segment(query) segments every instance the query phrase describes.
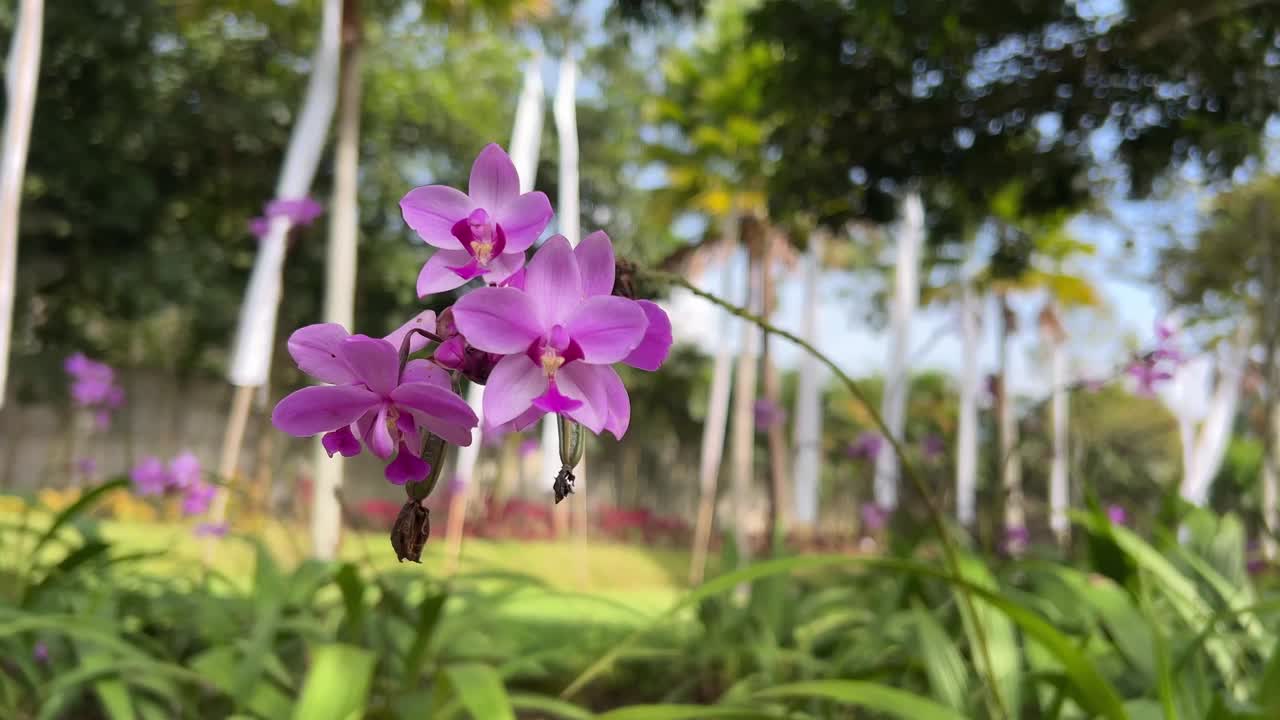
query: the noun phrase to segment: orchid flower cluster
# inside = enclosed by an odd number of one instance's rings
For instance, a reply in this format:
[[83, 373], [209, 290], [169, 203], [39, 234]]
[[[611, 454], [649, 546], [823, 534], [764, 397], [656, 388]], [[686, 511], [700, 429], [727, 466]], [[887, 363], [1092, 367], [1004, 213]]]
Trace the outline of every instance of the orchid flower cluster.
[[251, 219], [248, 224], [250, 232], [259, 239], [266, 237], [274, 218], [283, 217], [288, 219], [292, 227], [304, 227], [309, 225], [323, 213], [323, 206], [310, 197], [288, 199], [276, 199], [269, 202], [265, 205], [263, 215]]
[[167, 463], [157, 456], [146, 456], [135, 465], [130, 474], [136, 493], [143, 496], [157, 496], [175, 494], [181, 498], [182, 513], [186, 516], [198, 516], [206, 513], [216, 493], [216, 487], [204, 479], [201, 461], [191, 451], [182, 451]]
[[328, 455], [356, 456], [364, 450], [387, 462], [385, 476], [391, 483], [405, 485], [411, 501], [429, 493], [439, 475], [445, 444], [469, 446], [481, 419], [457, 393], [463, 379], [483, 385], [483, 432], [496, 434], [522, 430], [550, 412], [561, 417], [561, 458], [570, 469], [581, 453], [581, 428], [622, 438], [630, 421], [629, 396], [613, 364], [622, 363], [647, 371], [659, 369], [672, 343], [670, 319], [654, 302], [615, 295], [616, 261], [611, 241], [602, 230], [591, 234], [575, 248], [560, 234], [548, 238], [526, 263], [526, 255], [553, 219], [552, 205], [542, 192], [521, 192], [516, 167], [500, 146], [490, 144], [474, 160], [467, 193], [439, 184], [412, 189], [400, 203], [405, 222], [435, 251], [418, 275], [417, 291], [420, 298], [477, 283], [442, 313], [424, 312], [383, 339], [353, 334], [333, 323], [302, 327], [289, 338], [288, 349], [301, 371], [327, 384], [300, 389], [280, 401], [271, 416], [277, 429], [298, 437], [320, 435]]
[[1136, 382], [1136, 394], [1147, 397], [1154, 396], [1160, 384], [1173, 378], [1177, 368], [1186, 362], [1187, 358], [1179, 347], [1177, 327], [1167, 321], [1162, 321], [1156, 325], [1156, 345], [1154, 349], [1131, 362], [1127, 369], [1127, 374]]
[[125, 395], [123, 389], [115, 382], [115, 370], [106, 364], [90, 359], [82, 353], [77, 352], [64, 360], [64, 368], [72, 380], [70, 393], [74, 403], [78, 406], [92, 412], [96, 427], [101, 430], [106, 430], [110, 426], [111, 411], [123, 406]]

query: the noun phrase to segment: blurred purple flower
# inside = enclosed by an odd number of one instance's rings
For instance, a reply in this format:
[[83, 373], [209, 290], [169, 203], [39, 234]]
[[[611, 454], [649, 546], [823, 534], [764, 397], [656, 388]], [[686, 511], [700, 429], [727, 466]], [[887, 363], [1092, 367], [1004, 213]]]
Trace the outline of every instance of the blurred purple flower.
[[75, 472], [79, 475], [85, 478], [90, 478], [96, 473], [97, 467], [96, 461], [92, 458], [85, 457], [77, 459], [74, 464]]
[[248, 228], [251, 234], [260, 239], [264, 238], [267, 234], [270, 228], [270, 219], [266, 217], [254, 217], [248, 221]]
[[1026, 548], [1030, 541], [1030, 531], [1024, 526], [1015, 526], [1006, 528], [1002, 548], [1006, 554], [1015, 554]]
[[1130, 364], [1127, 372], [1136, 382], [1136, 393], [1141, 396], [1148, 397], [1153, 397], [1156, 393], [1158, 385], [1173, 378], [1173, 373], [1160, 367], [1154, 362], [1150, 360], [1139, 360]]
[[519, 454], [522, 458], [527, 457], [539, 451], [541, 444], [540, 440], [537, 438], [527, 438], [520, 443], [519, 450]]
[[146, 456], [131, 470], [131, 479], [139, 495], [162, 495], [171, 483], [171, 476], [163, 461], [154, 456]]
[[209, 537], [220, 538], [225, 537], [228, 531], [228, 523], [201, 523], [196, 526], [193, 532], [196, 537]]
[[1092, 393], [1097, 393], [1104, 387], [1107, 381], [1105, 379], [1097, 378], [1085, 378], [1078, 381], [1078, 386], [1087, 392]]
[[925, 459], [932, 462], [941, 458], [945, 452], [946, 448], [945, 441], [940, 435], [934, 434], [928, 434], [921, 440], [921, 452]]
[[49, 649], [47, 645], [44, 641], [37, 641], [34, 646], [33, 651], [33, 659], [39, 664], [47, 664], [49, 661]]
[[101, 409], [93, 412], [93, 420], [95, 428], [100, 431], [105, 431], [110, 428], [111, 420], [111, 415], [109, 411], [105, 409]]
[[183, 451], [169, 463], [170, 481], [173, 486], [179, 488], [186, 488], [200, 481], [202, 477], [202, 467], [199, 459], [191, 451]]
[[884, 444], [884, 438], [879, 434], [872, 431], [865, 431], [859, 435], [855, 441], [846, 447], [846, 454], [849, 458], [864, 460], [874, 460], [880, 452]]
[[787, 411], [767, 398], [758, 398], [754, 404], [753, 408], [755, 429], [759, 432], [765, 432], [785, 423], [787, 418]]
[[310, 224], [324, 212], [323, 206], [310, 197], [292, 199], [276, 199], [269, 202], [265, 207], [264, 211], [267, 218], [282, 217], [288, 218], [293, 226], [305, 226]]
[[877, 533], [883, 530], [887, 524], [889, 514], [887, 510], [872, 501], [871, 503], [865, 503], [861, 506], [860, 511], [863, 527], [868, 533]]
[[215, 486], [202, 480], [197, 480], [184, 488], [182, 500], [182, 513], [188, 516], [201, 515], [207, 512], [217, 490]]
[[1259, 556], [1249, 558], [1246, 562], [1246, 571], [1251, 576], [1257, 576], [1266, 572], [1268, 568], [1268, 564], [1266, 560]]
[[1107, 507], [1106, 513], [1109, 520], [1112, 524], [1122, 526], [1127, 525], [1128, 517], [1126, 509], [1122, 506], [1118, 504], [1112, 504]]

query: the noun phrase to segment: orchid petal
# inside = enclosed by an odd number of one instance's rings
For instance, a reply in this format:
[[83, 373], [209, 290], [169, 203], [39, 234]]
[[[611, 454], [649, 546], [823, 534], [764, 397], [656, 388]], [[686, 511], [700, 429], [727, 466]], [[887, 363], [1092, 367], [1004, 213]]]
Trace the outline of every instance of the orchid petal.
[[520, 195], [520, 184], [517, 170], [507, 153], [496, 144], [490, 144], [483, 149], [474, 162], [470, 175], [468, 192], [476, 205], [487, 210], [491, 215], [495, 216]]
[[413, 416], [420, 426], [454, 444], [464, 446], [470, 445], [472, 438], [471, 429], [478, 425], [478, 418], [466, 401], [446, 388], [424, 382], [412, 382], [403, 384], [392, 392], [391, 399], [399, 406], [413, 412]]
[[621, 362], [639, 369], [649, 371], [656, 371], [666, 359], [673, 343], [672, 325], [668, 314], [656, 303], [646, 300], [636, 300], [649, 321], [640, 344]]
[[334, 384], [348, 384], [357, 382], [357, 378], [345, 361], [339, 357], [338, 350], [342, 342], [349, 337], [348, 331], [337, 323], [324, 323], [305, 326], [293, 332], [288, 340], [287, 346], [290, 354], [303, 372], [322, 381]]
[[584, 295], [588, 297], [599, 295], [611, 295], [615, 282], [616, 262], [612, 244], [606, 233], [602, 231], [597, 231], [590, 234], [579, 243], [574, 250], [579, 267]]
[[620, 361], [631, 353], [640, 343], [644, 337], [647, 324], [645, 313], [635, 301], [621, 297], [596, 295], [588, 298], [578, 306], [567, 322], [568, 333], [581, 349], [584, 362], [595, 364], [609, 364]]
[[608, 406], [606, 423], [603, 428], [613, 434], [617, 439], [621, 440], [629, 426], [630, 414], [630, 405], [628, 393], [620, 377], [613, 368], [605, 366], [596, 371], [603, 383]]
[[544, 392], [548, 383], [540, 367], [535, 365], [524, 353], [505, 356], [499, 361], [491, 373], [485, 386], [483, 398], [483, 411], [487, 424], [500, 425], [519, 416], [531, 407], [534, 399]]
[[428, 260], [421, 270], [417, 280], [417, 293], [420, 298], [454, 289], [464, 284], [466, 280], [459, 276], [452, 268], [465, 265], [473, 260], [465, 250], [438, 250]]
[[410, 482], [420, 482], [428, 476], [431, 468], [430, 464], [413, 454], [409, 447], [403, 441], [399, 446], [397, 457], [384, 469], [384, 474], [388, 481], [397, 485], [403, 485]]
[[448, 372], [434, 363], [424, 359], [416, 359], [408, 362], [401, 374], [401, 383], [407, 383], [424, 382], [450, 389], [452, 385]]
[[530, 192], [519, 196], [509, 203], [496, 214], [495, 221], [502, 229], [506, 240], [505, 253], [523, 252], [533, 245], [550, 222], [554, 212], [546, 195], [541, 192]]
[[316, 386], [303, 388], [283, 398], [275, 407], [272, 414], [272, 424], [283, 432], [299, 437], [307, 437], [320, 433], [332, 431], [352, 423], [379, 403], [379, 397], [368, 389], [358, 385], [339, 385], [335, 386]]
[[471, 346], [486, 352], [507, 354], [525, 351], [544, 332], [538, 323], [536, 311], [530, 297], [522, 291], [512, 288], [479, 288], [464, 295], [453, 307], [453, 317], [459, 333], [463, 335]]
[[347, 425], [325, 434], [322, 438], [322, 445], [330, 458], [336, 453], [340, 453], [345, 457], [353, 457], [359, 454], [361, 450], [361, 446], [358, 440], [351, 431], [350, 425]]
[[495, 256], [488, 264], [484, 277], [485, 283], [498, 284], [505, 282], [525, 266], [525, 254], [521, 253], [508, 253]]
[[570, 363], [562, 367], [556, 375], [558, 389], [566, 396], [582, 403], [580, 407], [565, 413], [572, 419], [580, 423], [597, 435], [602, 431], [608, 418], [608, 399], [605, 382], [601, 375], [602, 367], [583, 363]]
[[[434, 334], [437, 320], [434, 310], [425, 310], [420, 313], [384, 338], [388, 342], [399, 351], [406, 336], [416, 329], [420, 329]], [[420, 351], [431, 341], [419, 333], [413, 333], [408, 349], [411, 354]]]
[[395, 448], [395, 440], [391, 437], [388, 419], [388, 411], [392, 405], [384, 402], [379, 408], [373, 423], [366, 429], [364, 441], [374, 455], [384, 460], [390, 457]]
[[355, 335], [344, 341], [339, 350], [339, 355], [351, 368], [358, 379], [375, 392], [384, 395], [390, 393], [399, 382], [399, 351], [390, 343], [385, 340], [359, 335]]
[[415, 188], [405, 195], [400, 204], [404, 220], [428, 244], [441, 249], [450, 250], [460, 249], [461, 245], [451, 232], [453, 225], [459, 220], [466, 217], [476, 207], [476, 203], [466, 194], [454, 188], [441, 185], [433, 185]]
[[547, 390], [533, 401], [534, 407], [543, 411], [567, 416], [570, 411], [576, 410], [582, 406], [582, 402], [565, 395], [558, 390], [555, 380], [552, 378], [548, 380]]
[[578, 265], [568, 240], [560, 234], [549, 239], [537, 252], [529, 263], [526, 278], [526, 289], [537, 312], [539, 322], [544, 332], [557, 324], [563, 324], [576, 307], [582, 302], [583, 294]]

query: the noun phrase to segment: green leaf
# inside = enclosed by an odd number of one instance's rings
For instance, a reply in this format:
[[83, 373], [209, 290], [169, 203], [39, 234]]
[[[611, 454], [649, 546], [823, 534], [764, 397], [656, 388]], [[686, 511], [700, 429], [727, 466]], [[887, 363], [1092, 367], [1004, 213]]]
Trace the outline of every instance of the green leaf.
[[961, 653], [933, 614], [916, 601], [913, 609], [919, 645], [918, 655], [925, 668], [934, 697], [954, 710], [965, 711], [969, 694], [970, 676]]
[[[1021, 704], [1021, 684], [1022, 660], [1016, 631], [1009, 617], [981, 599], [975, 598], [972, 602], [975, 618], [966, 613], [961, 614], [971, 653], [975, 657], [980, 672], [989, 661], [990, 667], [985, 669], [999, 694], [999, 703], [1006, 713], [1017, 715]], [[980, 559], [972, 555], [963, 555], [958, 559], [961, 574], [972, 584], [994, 593], [999, 592], [995, 577]], [[956, 594], [964, 589], [955, 589]]]
[[75, 520], [81, 515], [87, 512], [106, 495], [129, 485], [129, 480], [121, 477], [98, 486], [84, 493], [74, 502], [57, 514], [31, 550], [29, 556], [33, 558], [38, 558], [45, 545], [53, 539], [64, 526]]
[[754, 696], [762, 698], [799, 697], [832, 701], [844, 704], [850, 704], [908, 720], [966, 720], [967, 716], [955, 710], [905, 691], [875, 683], [844, 680], [824, 680], [792, 683], [773, 687], [757, 692]]
[[447, 596], [446, 592], [436, 592], [423, 598], [418, 608], [414, 637], [404, 661], [403, 687], [406, 691], [416, 685], [432, 637], [440, 619]]
[[596, 720], [697, 720], [717, 718], [731, 718], [735, 720], [776, 720], [779, 716], [775, 714], [767, 714], [747, 708], [738, 708], [696, 705], [662, 704], [636, 705], [615, 710], [596, 716]]
[[478, 663], [468, 663], [448, 666], [445, 673], [463, 707], [469, 712], [474, 720], [515, 720], [515, 714], [500, 677], [492, 667]]
[[371, 652], [355, 646], [334, 643], [315, 648], [312, 655], [312, 663], [293, 713], [294, 720], [345, 720], [364, 716], [376, 659]]
[[274, 718], [287, 716], [292, 701], [289, 696], [271, 683], [261, 678], [245, 691], [238, 691], [236, 685], [237, 671], [241, 664], [240, 655], [234, 647], [221, 646], [210, 649], [191, 659], [189, 665], [207, 681], [225, 693], [235, 701], [237, 707], [247, 708], [257, 715]]
[[1259, 689], [1257, 699], [1259, 705], [1270, 712], [1274, 716], [1280, 716], [1280, 640], [1272, 650], [1259, 684]]
[[514, 709], [535, 711], [541, 715], [563, 718], [567, 720], [593, 720], [596, 716], [592, 713], [568, 702], [547, 696], [525, 693], [512, 693], [509, 698]]

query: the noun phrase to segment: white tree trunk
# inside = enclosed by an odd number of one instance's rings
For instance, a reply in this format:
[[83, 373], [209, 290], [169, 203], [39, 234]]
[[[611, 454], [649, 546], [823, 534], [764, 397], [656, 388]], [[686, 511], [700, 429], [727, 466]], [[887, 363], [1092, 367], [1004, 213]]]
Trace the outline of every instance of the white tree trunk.
[[962, 289], [961, 306], [962, 357], [956, 455], [956, 509], [958, 522], [965, 527], [972, 527], [976, 518], [976, 495], [978, 452], [978, 403], [980, 388], [980, 369], [979, 353], [980, 341], [979, 318], [980, 308], [975, 290], [967, 279]]
[[[358, 239], [358, 182], [360, 121], [362, 91], [360, 42], [356, 38], [344, 48], [340, 83], [341, 92], [335, 152], [334, 184], [331, 197], [329, 231], [326, 259], [324, 319], [353, 331]], [[313, 554], [320, 559], [333, 559], [337, 553], [341, 523], [341, 511], [336, 493], [343, 484], [345, 459], [339, 454], [330, 459], [319, 438], [314, 441], [314, 488], [311, 520]], [[347, 23], [358, 22], [358, 19], [348, 18]]]
[[[703, 430], [698, 478], [700, 494], [699, 507], [695, 525], [694, 542], [691, 559], [690, 582], [695, 585], [700, 584], [704, 575], [707, 550], [713, 525], [718, 476], [722, 461], [728, 416], [734, 355], [727, 342], [718, 343], [713, 365], [713, 375], [708, 401], [708, 408]], [[731, 257], [726, 259], [722, 272], [721, 296], [731, 302], [739, 302], [734, 280], [734, 264]], [[736, 215], [725, 220], [725, 245], [736, 250], [738, 243]], [[732, 335], [735, 319], [729, 313], [716, 308], [719, 315], [720, 337], [727, 338]]]
[[[919, 270], [921, 251], [924, 238], [924, 217], [922, 201], [919, 192], [912, 191], [903, 199], [902, 216], [897, 229], [897, 250], [895, 270], [895, 285], [890, 319], [891, 325], [888, 355], [885, 371], [885, 384], [881, 413], [889, 431], [895, 439], [902, 441], [906, 422], [906, 406], [910, 382], [909, 358], [910, 328], [919, 298]], [[897, 508], [900, 470], [896, 452], [881, 452], [877, 457], [875, 472], [874, 492], [877, 505], [887, 510]]]
[[0, 407], [4, 407], [6, 391], [14, 308], [18, 235], [22, 193], [39, 72], [43, 29], [43, 0], [19, 0], [17, 22], [11, 42], [6, 75], [6, 111], [0, 160]]
[[[821, 479], [822, 423], [822, 391], [823, 379], [821, 367], [816, 358], [804, 352], [799, 361], [795, 407], [793, 480], [794, 486], [794, 520], [798, 527], [811, 528], [816, 526], [818, 519], [818, 503]], [[810, 236], [808, 249], [804, 261], [804, 293], [802, 337], [810, 343], [816, 343], [819, 324], [819, 285], [821, 278], [821, 266], [825, 237], [819, 230]]]
[[[514, 121], [509, 154], [518, 172], [521, 192], [528, 192], [533, 189], [538, 164], [545, 98], [541, 75], [541, 54], [536, 51], [526, 65], [524, 72], [523, 85]], [[481, 444], [478, 437], [470, 446], [458, 448], [455, 469], [457, 481], [465, 488], [473, 478]], [[470, 384], [467, 394], [467, 401], [478, 417], [482, 418], [483, 386]]]
[[[312, 70], [301, 112], [293, 128], [276, 190], [276, 198], [287, 199], [301, 198], [308, 195], [324, 148], [337, 97], [342, 0], [325, 0], [321, 32], [312, 61]], [[274, 217], [266, 236], [260, 240], [259, 250], [240, 311], [237, 333], [231, 357], [229, 376], [232, 384], [243, 387], [257, 387], [266, 383], [272, 355], [287, 235], [291, 226], [288, 217]]]
[[[997, 311], [1000, 315], [1001, 325], [999, 339], [1000, 394], [999, 413], [999, 441], [1001, 477], [1004, 499], [1005, 531], [1025, 529], [1025, 512], [1022, 485], [1021, 461], [1018, 420], [1011, 380], [1011, 315], [1006, 298], [997, 295]], [[1015, 553], [1022, 551], [1022, 544], [1019, 540], [1010, 546], [1010, 550]]]
[[1198, 506], [1203, 506], [1207, 503], [1212, 483], [1223, 462], [1238, 404], [1248, 347], [1248, 331], [1242, 327], [1233, 341], [1225, 344], [1221, 351], [1218, 369], [1218, 377], [1205, 419], [1202, 423], [1194, 443], [1192, 473], [1185, 478], [1181, 493], [1185, 500]]
[[[747, 524], [754, 473], [754, 405], [757, 396], [758, 358], [761, 340], [761, 329], [753, 323], [743, 322], [741, 326], [741, 347], [733, 392], [733, 404], [730, 432], [731, 492], [734, 538], [740, 566], [750, 559], [750, 548]], [[748, 307], [753, 314], [759, 314], [763, 304], [761, 294], [762, 266], [755, 254], [750, 252], [748, 264]]]
[[1050, 527], [1061, 544], [1065, 542], [1069, 536], [1070, 525], [1067, 513], [1070, 500], [1068, 462], [1069, 397], [1066, 386], [1069, 381], [1068, 361], [1065, 345], [1059, 338], [1052, 341], [1051, 377], [1052, 450], [1050, 473]]

